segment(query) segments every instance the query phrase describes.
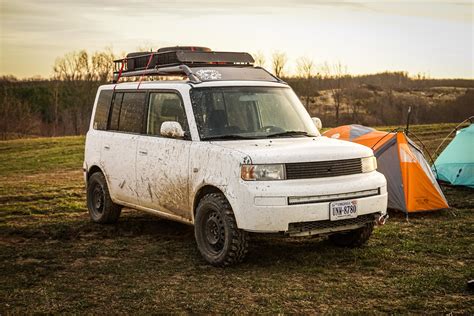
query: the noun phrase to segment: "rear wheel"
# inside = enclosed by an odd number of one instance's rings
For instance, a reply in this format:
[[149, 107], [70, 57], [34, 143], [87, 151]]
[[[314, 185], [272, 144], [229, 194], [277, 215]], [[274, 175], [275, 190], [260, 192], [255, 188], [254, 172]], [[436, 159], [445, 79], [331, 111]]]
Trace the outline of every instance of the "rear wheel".
[[374, 223], [370, 223], [362, 227], [352, 231], [334, 234], [329, 236], [329, 239], [334, 245], [342, 247], [359, 247], [365, 244], [369, 239], [373, 231]]
[[211, 264], [217, 266], [228, 266], [242, 261], [247, 253], [248, 247], [248, 235], [245, 231], [238, 229], [234, 214], [228, 201], [222, 193], [212, 193], [203, 197], [199, 203], [196, 211], [195, 226], [195, 236], [198, 249], [205, 260]]
[[96, 172], [89, 177], [87, 189], [87, 204], [90, 216], [93, 221], [99, 223], [116, 223], [121, 213], [121, 206], [115, 203], [111, 200], [106, 180], [104, 176], [101, 172]]

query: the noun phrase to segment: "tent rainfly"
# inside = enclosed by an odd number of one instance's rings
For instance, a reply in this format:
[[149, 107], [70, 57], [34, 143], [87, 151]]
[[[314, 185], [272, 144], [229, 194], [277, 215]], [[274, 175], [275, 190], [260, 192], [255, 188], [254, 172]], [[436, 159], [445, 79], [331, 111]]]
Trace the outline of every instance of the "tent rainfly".
[[389, 133], [375, 130], [375, 129], [360, 125], [345, 125], [326, 131], [323, 135], [329, 137], [355, 142], [366, 146], [372, 148], [377, 159], [378, 166], [377, 170], [385, 175], [387, 180], [388, 200], [388, 207], [408, 213], [424, 211], [430, 211], [447, 208], [449, 207], [447, 201], [442, 192], [420, 148], [401, 131]]
[[454, 185], [460, 185], [474, 188], [474, 124], [471, 125], [458, 131], [458, 132], [454, 138], [438, 157], [435, 162], [433, 168], [438, 180], [444, 181]]

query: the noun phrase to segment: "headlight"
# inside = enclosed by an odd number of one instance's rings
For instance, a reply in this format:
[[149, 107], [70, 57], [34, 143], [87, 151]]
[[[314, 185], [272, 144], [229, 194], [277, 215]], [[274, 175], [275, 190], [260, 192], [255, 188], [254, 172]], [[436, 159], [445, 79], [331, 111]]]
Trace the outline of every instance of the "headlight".
[[280, 180], [285, 179], [285, 169], [283, 164], [268, 164], [264, 165], [242, 165], [241, 170], [241, 179], [250, 181]]
[[375, 157], [373, 156], [369, 157], [363, 158], [361, 160], [362, 168], [362, 172], [365, 173], [373, 171], [377, 169], [377, 162]]

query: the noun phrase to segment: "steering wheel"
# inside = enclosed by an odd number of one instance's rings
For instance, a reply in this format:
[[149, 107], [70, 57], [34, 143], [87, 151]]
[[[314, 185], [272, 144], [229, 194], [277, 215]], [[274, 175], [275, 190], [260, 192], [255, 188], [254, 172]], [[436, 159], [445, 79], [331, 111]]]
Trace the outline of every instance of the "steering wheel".
[[264, 126], [258, 130], [261, 132], [274, 133], [278, 133], [286, 131], [284, 129], [276, 126], [266, 125], [268, 126]]

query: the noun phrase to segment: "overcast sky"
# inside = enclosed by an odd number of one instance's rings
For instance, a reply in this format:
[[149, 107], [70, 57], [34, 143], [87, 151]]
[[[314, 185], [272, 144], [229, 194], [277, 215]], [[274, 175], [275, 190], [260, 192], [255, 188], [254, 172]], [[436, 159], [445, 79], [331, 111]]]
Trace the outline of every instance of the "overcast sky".
[[91, 52], [110, 47], [117, 53], [132, 51], [139, 47], [158, 47], [173, 45], [187, 45], [208, 46], [215, 50], [263, 52], [269, 62], [272, 51], [285, 51], [292, 62], [288, 68], [292, 68], [296, 59], [301, 56], [311, 57], [317, 64], [340, 62], [353, 74], [371, 73], [389, 70], [406, 70], [411, 74], [424, 73], [432, 77], [474, 78], [474, 8], [473, 1], [346, 1], [274, 0], [262, 1], [256, 0], [156, 1], [134, 0], [0, 0], [0, 75], [11, 74], [19, 77], [50, 76], [56, 58], [70, 51], [85, 49]]

